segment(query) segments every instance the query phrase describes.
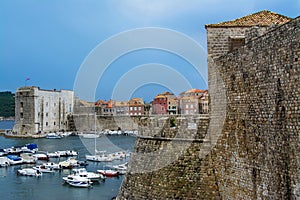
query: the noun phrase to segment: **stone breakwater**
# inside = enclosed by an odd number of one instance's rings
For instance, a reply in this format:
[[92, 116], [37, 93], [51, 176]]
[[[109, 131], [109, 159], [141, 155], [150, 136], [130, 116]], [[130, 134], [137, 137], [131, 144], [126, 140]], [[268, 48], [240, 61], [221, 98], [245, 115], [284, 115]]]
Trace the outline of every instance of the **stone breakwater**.
[[[207, 127], [200, 131], [191, 131], [188, 127], [195, 127], [188, 123], [184, 126], [169, 127], [171, 119], [164, 119], [168, 122], [155, 120], [140, 128], [142, 135], [138, 137], [135, 146], [129, 165], [129, 170], [122, 184], [118, 199], [300, 199], [300, 123], [299, 119], [300, 113], [300, 35], [299, 31], [300, 23], [299, 17], [290, 22], [278, 27], [264, 35], [248, 42], [245, 46], [241, 48], [214, 60], [215, 68], [209, 75], [210, 82], [211, 112], [208, 125], [200, 125], [203, 121], [197, 121], [198, 127]], [[172, 140], [174, 135], [181, 135], [176, 140]], [[219, 130], [220, 134], [216, 136], [215, 132]], [[222, 112], [222, 104], [226, 105]]]

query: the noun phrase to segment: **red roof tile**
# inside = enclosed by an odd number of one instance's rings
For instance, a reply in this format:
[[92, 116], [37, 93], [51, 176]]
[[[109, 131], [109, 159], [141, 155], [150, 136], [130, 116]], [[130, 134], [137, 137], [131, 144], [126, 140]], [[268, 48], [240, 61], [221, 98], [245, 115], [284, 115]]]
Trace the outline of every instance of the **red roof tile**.
[[205, 28], [212, 27], [217, 27], [215, 28], [222, 27], [249, 27], [258, 25], [261, 26], [269, 26], [275, 24], [281, 25], [282, 24], [289, 22], [292, 18], [287, 17], [270, 11], [265, 10], [239, 18], [238, 19], [220, 23], [214, 24], [205, 25]]

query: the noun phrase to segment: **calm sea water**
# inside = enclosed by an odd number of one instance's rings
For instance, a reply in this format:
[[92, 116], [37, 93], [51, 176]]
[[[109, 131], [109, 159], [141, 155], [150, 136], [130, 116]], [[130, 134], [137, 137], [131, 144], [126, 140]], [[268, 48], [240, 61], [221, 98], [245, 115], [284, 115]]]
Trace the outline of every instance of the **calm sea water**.
[[[66, 185], [62, 185], [62, 177], [69, 174], [71, 170], [66, 170], [58, 171], [53, 174], [48, 174], [44, 173], [42, 177], [32, 177], [16, 176], [17, 169], [35, 166], [33, 165], [19, 165], [0, 168], [0, 199], [7, 200], [80, 200], [107, 200], [117, 195], [123, 179], [123, 175], [116, 178], [107, 178], [104, 183], [94, 184], [92, 188], [76, 188]], [[96, 139], [96, 143], [94, 139], [81, 139], [77, 136], [71, 136], [61, 139], [22, 139], [8, 138], [0, 137], [0, 148], [4, 148], [12, 146], [23, 145], [29, 143], [36, 143], [40, 151], [51, 152], [59, 150], [75, 150], [79, 152], [78, 160], [85, 160], [85, 154], [93, 153], [96, 147], [98, 151], [104, 150], [108, 152], [113, 152], [121, 150], [132, 151], [134, 145], [135, 139], [134, 137], [126, 136], [104, 136]], [[86, 167], [88, 171], [95, 171], [98, 169], [102, 169], [107, 168], [111, 165], [121, 164], [129, 160], [121, 160], [106, 163], [90, 162], [88, 166]], [[14, 121], [0, 121], [0, 129], [11, 129], [13, 125]], [[52, 159], [49, 161], [58, 162], [65, 159], [61, 158], [59, 159]]]

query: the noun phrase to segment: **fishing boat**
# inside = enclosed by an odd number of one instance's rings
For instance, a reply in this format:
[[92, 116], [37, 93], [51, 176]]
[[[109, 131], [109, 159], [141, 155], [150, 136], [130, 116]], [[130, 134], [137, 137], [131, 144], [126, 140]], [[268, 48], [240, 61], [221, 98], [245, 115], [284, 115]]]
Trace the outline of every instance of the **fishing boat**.
[[8, 155], [7, 157], [9, 160], [10, 165], [14, 165], [21, 164], [23, 163], [23, 159], [21, 157], [14, 155]]
[[71, 186], [76, 187], [84, 188], [91, 187], [92, 185], [92, 181], [89, 179], [84, 177], [76, 176], [66, 176], [68, 177], [63, 177], [63, 180], [68, 184]]
[[17, 172], [18, 175], [29, 176], [38, 176], [36, 177], [42, 176], [42, 172], [41, 172], [38, 170], [31, 168], [26, 168], [22, 169], [19, 169]]

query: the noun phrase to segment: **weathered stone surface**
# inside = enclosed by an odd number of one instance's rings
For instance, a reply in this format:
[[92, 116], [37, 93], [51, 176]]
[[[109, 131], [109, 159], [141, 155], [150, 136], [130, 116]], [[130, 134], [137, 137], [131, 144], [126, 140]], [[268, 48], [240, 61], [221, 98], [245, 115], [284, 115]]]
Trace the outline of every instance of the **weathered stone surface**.
[[[160, 120], [154, 119], [148, 119], [145, 127], [141, 127], [142, 136], [137, 139], [133, 155], [130, 162], [129, 172], [125, 177], [118, 196], [119, 199], [300, 199], [300, 99], [300, 60], [299, 26], [300, 18], [296, 18], [290, 22], [274, 29], [261, 37], [250, 29], [237, 30], [245, 35], [258, 37], [253, 40], [247, 38], [248, 43], [243, 47], [228, 54], [228, 31], [221, 29], [216, 32], [208, 32], [209, 72], [209, 82], [211, 101], [211, 112], [209, 126], [207, 133], [186, 131], [188, 125], [183, 118], [176, 119], [177, 125], [175, 129], [167, 126], [169, 118]], [[170, 140], [176, 136], [180, 136], [182, 140]], [[192, 139], [195, 133], [197, 139], [191, 142], [186, 139]], [[207, 126], [203, 120], [195, 122]]]

